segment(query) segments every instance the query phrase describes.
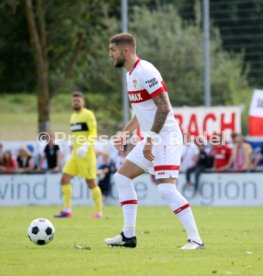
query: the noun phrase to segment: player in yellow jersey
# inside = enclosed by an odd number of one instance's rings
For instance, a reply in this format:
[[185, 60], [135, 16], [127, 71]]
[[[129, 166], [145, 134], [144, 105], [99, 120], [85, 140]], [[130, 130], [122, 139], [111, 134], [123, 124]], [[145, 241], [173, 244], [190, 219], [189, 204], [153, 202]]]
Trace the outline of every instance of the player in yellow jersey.
[[78, 175], [84, 178], [91, 192], [95, 206], [96, 212], [90, 216], [93, 218], [102, 218], [102, 197], [100, 188], [96, 184], [96, 156], [94, 146], [94, 140], [97, 135], [97, 128], [96, 119], [94, 113], [84, 107], [85, 103], [84, 96], [81, 92], [74, 92], [72, 96], [72, 106], [75, 111], [72, 115], [70, 121], [70, 126], [72, 133], [73, 150], [70, 158], [67, 162], [63, 170], [63, 173], [61, 181], [64, 205], [64, 209], [60, 213], [55, 215], [56, 218], [67, 218], [72, 216], [72, 205], [71, 201], [72, 197], [72, 187], [70, 182], [73, 177]]

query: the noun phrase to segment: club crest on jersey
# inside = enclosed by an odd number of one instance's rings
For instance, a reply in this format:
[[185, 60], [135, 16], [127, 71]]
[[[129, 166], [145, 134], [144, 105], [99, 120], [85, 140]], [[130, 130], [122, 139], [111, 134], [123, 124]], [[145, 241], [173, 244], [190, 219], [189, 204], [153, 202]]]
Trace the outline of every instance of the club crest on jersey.
[[141, 101], [143, 100], [142, 96], [140, 92], [136, 93], [130, 94], [127, 96], [129, 96], [129, 100], [132, 102]]
[[133, 84], [134, 88], [138, 88], [137, 87], [138, 83], [137, 85], [137, 80], [133, 80]]

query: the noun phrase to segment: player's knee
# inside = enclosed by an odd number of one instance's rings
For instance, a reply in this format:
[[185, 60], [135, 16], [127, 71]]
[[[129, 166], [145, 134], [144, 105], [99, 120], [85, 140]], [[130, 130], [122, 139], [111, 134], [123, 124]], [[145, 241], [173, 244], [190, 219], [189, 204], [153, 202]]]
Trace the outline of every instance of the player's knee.
[[131, 179], [130, 179], [127, 177], [118, 172], [117, 171], [114, 175], [114, 179], [117, 189], [121, 189], [122, 188], [127, 187], [127, 185], [131, 185]]
[[114, 175], [114, 180], [116, 185], [118, 185], [121, 181], [121, 174], [118, 172], [117, 171]]
[[68, 176], [70, 175], [63, 174], [61, 180], [61, 185], [66, 185], [70, 183], [72, 177]]
[[61, 181], [61, 185], [65, 185], [69, 184], [66, 180], [62, 178]]

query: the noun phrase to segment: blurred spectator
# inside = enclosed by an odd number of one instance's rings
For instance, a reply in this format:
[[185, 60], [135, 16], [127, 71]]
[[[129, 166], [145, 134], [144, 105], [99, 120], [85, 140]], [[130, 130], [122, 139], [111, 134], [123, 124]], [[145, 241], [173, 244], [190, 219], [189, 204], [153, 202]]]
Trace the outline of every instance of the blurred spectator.
[[3, 163], [3, 146], [4, 145], [0, 144], [0, 167]]
[[247, 142], [243, 136], [240, 137], [244, 140], [243, 141], [245, 148], [245, 150], [247, 158], [247, 169], [251, 169], [253, 162], [253, 150], [251, 145], [249, 145], [251, 144]]
[[13, 161], [11, 151], [8, 150], [4, 152], [2, 161], [2, 165], [0, 167], [0, 171], [5, 172], [14, 172], [16, 168], [16, 164], [14, 160]]
[[223, 171], [228, 169], [229, 168], [231, 159], [232, 151], [228, 144], [225, 144], [223, 143], [222, 134], [218, 134], [219, 142], [218, 144], [213, 146], [213, 154], [214, 158], [213, 169], [217, 171]]
[[237, 171], [242, 171], [247, 170], [251, 168], [252, 158], [252, 150], [251, 146], [247, 143], [245, 143], [244, 139], [240, 134], [235, 137], [235, 141], [234, 146], [232, 152], [231, 160], [229, 164], [230, 167], [232, 164], [232, 168]]
[[238, 133], [234, 132], [232, 132], [231, 135], [231, 140], [229, 144], [227, 145], [232, 149], [233, 149], [236, 143], [236, 138], [240, 135]]
[[[260, 152], [256, 155], [254, 162], [252, 162], [251, 168], [253, 169], [257, 169], [256, 168], [259, 164], [260, 162], [263, 158], [263, 146], [262, 144]], [[262, 168], [263, 170], [263, 167]]]
[[111, 174], [115, 169], [115, 167], [113, 163], [110, 159], [109, 153], [105, 152], [103, 153], [102, 154], [102, 162], [100, 166], [99, 165], [97, 173], [99, 181], [99, 183], [98, 184], [101, 190], [103, 197], [103, 201], [105, 201], [110, 193], [111, 189]]
[[55, 138], [53, 133], [49, 132], [49, 138], [48, 142], [43, 151], [44, 154], [41, 154], [40, 157], [38, 166], [38, 170], [41, 171], [43, 167], [43, 163], [46, 159], [47, 165], [47, 170], [55, 173], [56, 172], [60, 172], [61, 170], [61, 163], [62, 155], [59, 147], [55, 142]]
[[193, 166], [187, 169], [186, 174], [186, 185], [189, 186], [191, 185], [190, 179], [193, 172], [195, 180], [193, 187], [194, 185], [194, 190], [195, 194], [198, 190], [199, 186], [199, 181], [200, 175], [207, 167], [208, 160], [208, 156], [205, 150], [205, 146], [203, 143], [199, 143], [198, 145], [199, 153], [197, 163]]
[[23, 173], [32, 172], [34, 171], [34, 160], [32, 155], [30, 151], [25, 147], [20, 147], [19, 150], [17, 157], [17, 163], [19, 171], [19, 172]]
[[186, 170], [196, 165], [198, 158], [199, 154], [199, 150], [197, 145], [196, 145], [191, 137], [191, 135], [187, 134], [185, 135], [184, 136], [184, 143], [182, 153], [182, 158], [181, 162], [180, 171], [185, 172], [186, 172]]

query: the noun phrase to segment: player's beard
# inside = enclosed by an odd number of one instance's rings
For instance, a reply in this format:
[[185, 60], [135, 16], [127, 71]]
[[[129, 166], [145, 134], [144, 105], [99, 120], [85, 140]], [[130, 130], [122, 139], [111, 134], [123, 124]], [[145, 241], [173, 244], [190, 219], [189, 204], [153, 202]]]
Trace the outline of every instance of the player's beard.
[[124, 67], [125, 61], [125, 56], [124, 58], [123, 53], [118, 59], [117, 61], [116, 59], [115, 67], [120, 68]]
[[78, 111], [80, 111], [81, 110], [81, 106], [72, 106], [73, 110]]

